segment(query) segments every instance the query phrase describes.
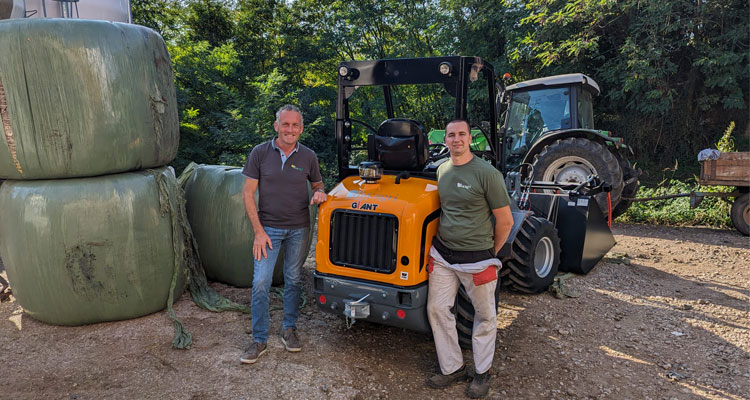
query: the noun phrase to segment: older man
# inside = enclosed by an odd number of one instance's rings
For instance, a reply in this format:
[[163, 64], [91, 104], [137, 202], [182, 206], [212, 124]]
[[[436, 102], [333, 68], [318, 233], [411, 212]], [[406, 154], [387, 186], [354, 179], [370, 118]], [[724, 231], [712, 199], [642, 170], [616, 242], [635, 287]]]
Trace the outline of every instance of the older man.
[[[269, 294], [275, 264], [282, 246], [284, 246], [284, 288], [283, 303], [284, 315], [281, 334], [281, 340], [287, 351], [296, 352], [301, 351], [301, 344], [296, 333], [296, 321], [298, 317], [301, 291], [301, 270], [307, 255], [304, 250], [310, 234], [309, 205], [322, 203], [327, 199], [321, 177], [317, 156], [312, 150], [297, 141], [303, 130], [303, 117], [297, 106], [285, 105], [278, 110], [274, 126], [277, 136], [271, 141], [255, 146], [249, 156], [242, 173], [247, 177], [243, 192], [244, 204], [255, 234], [253, 247], [254, 271], [252, 286], [252, 327], [253, 341], [241, 357], [241, 363], [252, 364], [266, 351], [269, 326]], [[313, 197], [308, 201], [307, 182], [312, 185]], [[259, 201], [256, 207], [255, 190], [259, 190]]]
[[427, 380], [427, 385], [434, 388], [444, 388], [468, 377], [457, 335], [455, 317], [451, 311], [460, 285], [464, 286], [475, 310], [472, 340], [475, 374], [465, 393], [472, 398], [480, 398], [487, 395], [490, 385], [490, 368], [494, 357], [497, 323], [496, 318], [495, 290], [497, 282], [497, 271], [501, 261], [495, 257], [506, 240], [513, 225], [510, 203], [502, 174], [491, 165], [472, 154], [469, 148], [472, 138], [468, 121], [456, 120], [447, 123], [445, 140], [450, 152], [450, 159], [438, 167], [437, 177], [441, 208], [440, 224], [430, 252], [432, 266], [429, 278], [428, 301], [427, 308], [441, 371]]

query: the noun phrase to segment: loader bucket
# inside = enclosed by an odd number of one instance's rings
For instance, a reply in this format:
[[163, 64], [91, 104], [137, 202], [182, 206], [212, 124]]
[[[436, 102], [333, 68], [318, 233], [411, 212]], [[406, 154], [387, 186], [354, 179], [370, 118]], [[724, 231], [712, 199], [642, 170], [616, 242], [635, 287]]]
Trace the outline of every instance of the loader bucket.
[[559, 270], [585, 274], [589, 272], [607, 253], [615, 244], [614, 237], [595, 200], [588, 196], [582, 196], [572, 199], [566, 194], [559, 194], [537, 193], [529, 196], [531, 210], [553, 222], [558, 232], [561, 249], [561, 259]]

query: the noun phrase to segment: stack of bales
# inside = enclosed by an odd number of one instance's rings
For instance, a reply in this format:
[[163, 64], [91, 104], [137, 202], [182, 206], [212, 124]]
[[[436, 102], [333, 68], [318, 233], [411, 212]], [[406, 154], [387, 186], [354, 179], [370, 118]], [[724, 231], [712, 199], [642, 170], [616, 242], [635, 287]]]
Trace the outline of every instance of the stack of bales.
[[[250, 287], [252, 283], [254, 264], [252, 257], [252, 248], [254, 240], [254, 232], [246, 212], [243, 199], [243, 189], [246, 179], [239, 167], [191, 164], [180, 178], [184, 186], [187, 217], [199, 249], [204, 270], [209, 279], [239, 287]], [[273, 285], [280, 285], [283, 281], [283, 246], [274, 268]], [[312, 239], [312, 232], [317, 216], [317, 204], [310, 207], [310, 235], [306, 244], [305, 255], [309, 250]], [[308, 196], [313, 195], [308, 184]], [[256, 203], [259, 197], [256, 190]]]
[[165, 165], [175, 158], [179, 137], [176, 97], [170, 59], [162, 38], [150, 29], [140, 26], [100, 21], [50, 19], [27, 20], [0, 20], [0, 179], [7, 179], [0, 187], [0, 253], [17, 300], [31, 317], [51, 324], [76, 325], [138, 317], [164, 309], [173, 283], [175, 299], [184, 289], [183, 250], [183, 231], [175, 224], [179, 193], [173, 171]]

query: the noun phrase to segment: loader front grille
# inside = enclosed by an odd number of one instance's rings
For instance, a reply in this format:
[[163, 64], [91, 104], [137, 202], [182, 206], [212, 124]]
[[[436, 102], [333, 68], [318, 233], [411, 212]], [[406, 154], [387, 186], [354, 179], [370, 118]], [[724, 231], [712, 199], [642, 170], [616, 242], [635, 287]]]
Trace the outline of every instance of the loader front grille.
[[335, 210], [332, 215], [329, 259], [333, 264], [384, 273], [391, 273], [395, 271], [397, 255], [398, 220], [394, 215], [344, 210]]

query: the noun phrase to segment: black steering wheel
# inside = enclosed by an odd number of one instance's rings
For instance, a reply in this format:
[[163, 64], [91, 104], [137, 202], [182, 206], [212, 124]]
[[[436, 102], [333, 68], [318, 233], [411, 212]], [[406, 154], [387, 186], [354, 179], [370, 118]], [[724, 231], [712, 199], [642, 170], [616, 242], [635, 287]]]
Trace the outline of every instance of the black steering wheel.
[[431, 161], [435, 161], [447, 157], [449, 154], [449, 148], [443, 143], [433, 143], [428, 145], [429, 151], [429, 157]]

